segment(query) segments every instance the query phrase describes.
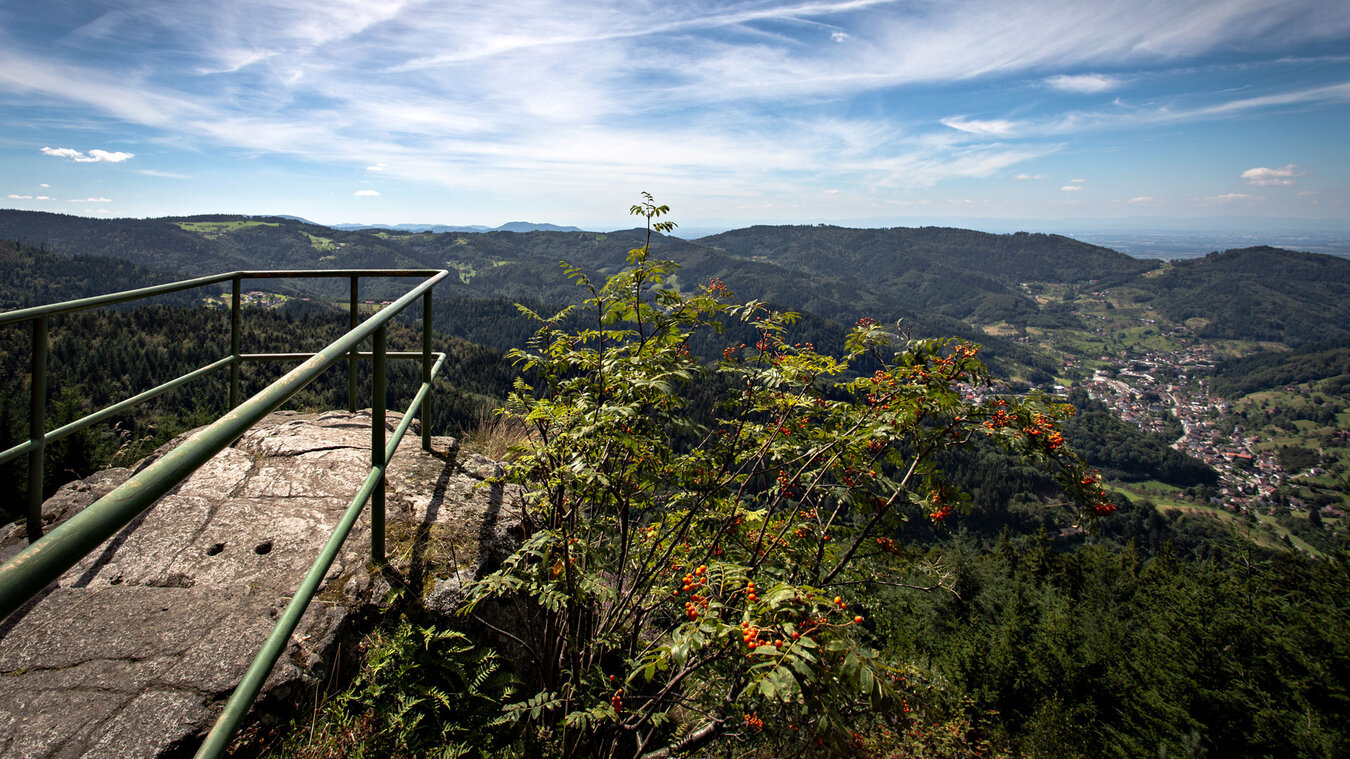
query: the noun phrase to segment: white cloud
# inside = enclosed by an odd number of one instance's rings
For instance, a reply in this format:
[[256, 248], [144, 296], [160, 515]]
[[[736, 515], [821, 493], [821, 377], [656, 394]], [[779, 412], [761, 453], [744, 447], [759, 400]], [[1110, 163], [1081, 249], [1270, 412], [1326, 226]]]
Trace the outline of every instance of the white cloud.
[[1257, 201], [1265, 199], [1261, 196], [1256, 196], [1244, 193], [1229, 193], [1219, 195], [1206, 197], [1200, 200], [1202, 205], [1222, 204], [1229, 204], [1239, 202]]
[[1004, 119], [982, 120], [959, 117], [949, 117], [939, 120], [944, 125], [960, 131], [982, 136], [1003, 137], [1012, 136], [1023, 128], [1023, 123]]
[[60, 148], [42, 147], [41, 152], [49, 156], [67, 158], [78, 163], [119, 163], [134, 157], [134, 153], [105, 151], [100, 149], [92, 149], [87, 154], [71, 148]]
[[1061, 75], [1050, 77], [1044, 80], [1046, 84], [1055, 89], [1063, 91], [1087, 94], [1093, 94], [1108, 91], [1119, 86], [1122, 82], [1115, 77], [1098, 74], [1087, 74], [1083, 75]]
[[148, 169], [145, 170], [139, 170], [137, 173], [144, 175], [163, 178], [182, 179], [190, 179], [192, 176], [179, 173]]
[[1095, 130], [1223, 119], [1244, 112], [1321, 103], [1330, 105], [1350, 103], [1350, 81], [1340, 84], [1309, 88], [1226, 101], [1205, 105], [1188, 105], [1178, 98], [1160, 105], [1152, 102], [1144, 106], [1129, 106], [1117, 102], [1119, 107], [1108, 111], [1070, 111], [1051, 117], [1035, 120], [1020, 120], [996, 119], [980, 120], [958, 117], [942, 118], [942, 124], [976, 135], [1003, 138], [1027, 138], [1069, 135]]
[[1161, 202], [1161, 199], [1153, 196], [1137, 196], [1126, 201], [1127, 204], [1136, 205], [1151, 205]]
[[1071, 184], [1069, 185], [1065, 185], [1061, 187], [1061, 191], [1068, 192], [1073, 192], [1080, 191], [1084, 188], [1080, 185]]
[[1042, 174], [1034, 175], [1023, 173], [1022, 174], [1018, 174], [1013, 177], [1014, 180], [1024, 181], [1044, 179], [1047, 176]]
[[1086, 183], [1086, 179], [1080, 178], [1074, 178], [1069, 180], [1070, 183], [1075, 184], [1081, 184]]
[[104, 197], [91, 197], [83, 199], [72, 199], [67, 202], [75, 203], [105, 203], [112, 202], [111, 199]]
[[1302, 175], [1295, 164], [1288, 164], [1279, 168], [1256, 167], [1242, 172], [1241, 178], [1247, 180], [1249, 185], [1262, 186], [1288, 186], [1294, 183], [1294, 177]]
[[376, 197], [380, 195], [379, 191], [371, 190], [360, 190], [355, 192], [353, 196], [360, 197]]
[[39, 185], [40, 187], [45, 189], [50, 187], [50, 185], [45, 183], [43, 183]]
[[[1045, 117], [1030, 109], [1000, 117], [950, 116], [945, 130], [908, 110], [892, 121], [817, 117], [829, 103], [912, 84], [989, 83], [1010, 75], [1061, 91], [1100, 92], [1135, 82], [1134, 76], [1047, 73], [1164, 67], [1218, 50], [1340, 37], [1350, 30], [1350, 15], [1325, 10], [1324, 0], [1192, 0], [1100, 0], [1066, 5], [1043, 0], [1014, 4], [985, 0], [901, 4], [885, 0], [799, 0], [672, 4], [653, 14], [649, 6], [605, 0], [580, 5], [555, 0], [446, 6], [400, 0], [242, 0], [226, 3], [138, 0], [133, 13], [107, 17], [59, 46], [25, 43], [0, 30], [1, 91], [85, 106], [98, 116], [156, 129], [170, 142], [211, 154], [217, 148], [295, 156], [473, 192], [518, 197], [525, 186], [537, 195], [600, 197], [606, 188], [642, 176], [680, 193], [715, 186], [722, 196], [760, 197], [801, 188], [799, 176], [830, 166], [821, 186], [924, 187], [955, 177], [1006, 176], [1011, 166], [1061, 149], [1056, 144], [980, 145], [991, 140], [1039, 139], [1112, 125], [1206, 118], [1297, 103], [1350, 101], [1350, 85], [1271, 94], [1222, 103], [1184, 99]], [[69, 50], [92, 39], [111, 46], [121, 38], [128, 49], [92, 64]], [[105, 161], [122, 154], [54, 148], [69, 160]], [[128, 50], [149, 36], [170, 44]], [[186, 178], [178, 173], [144, 171], [145, 175]]]

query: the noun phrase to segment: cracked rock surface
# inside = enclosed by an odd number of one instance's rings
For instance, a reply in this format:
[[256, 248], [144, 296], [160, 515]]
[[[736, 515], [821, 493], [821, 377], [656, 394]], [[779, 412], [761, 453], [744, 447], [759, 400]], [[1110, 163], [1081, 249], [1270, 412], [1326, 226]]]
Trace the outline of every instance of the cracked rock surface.
[[[269, 416], [71, 569], [27, 606], [0, 623], [0, 757], [141, 757], [190, 755], [204, 736], [370, 469], [370, 412], [278, 413]], [[520, 515], [507, 490], [483, 481], [501, 470], [484, 456], [458, 455], [453, 438], [433, 438], [432, 453], [423, 452], [414, 426], [405, 437], [386, 474], [389, 560], [400, 576], [432, 588], [446, 582], [411, 558], [435, 536], [435, 546], [450, 546], [437, 569], [457, 585], [494, 564], [513, 548]], [[255, 711], [280, 711], [323, 682], [352, 619], [369, 605], [381, 603], [388, 585], [369, 565], [369, 522], [367, 506], [268, 680]], [[64, 487], [43, 506], [47, 531], [116, 487], [136, 470], [109, 470]], [[0, 558], [6, 559], [24, 547], [22, 524], [0, 541]], [[390, 413], [390, 432], [400, 418]]]

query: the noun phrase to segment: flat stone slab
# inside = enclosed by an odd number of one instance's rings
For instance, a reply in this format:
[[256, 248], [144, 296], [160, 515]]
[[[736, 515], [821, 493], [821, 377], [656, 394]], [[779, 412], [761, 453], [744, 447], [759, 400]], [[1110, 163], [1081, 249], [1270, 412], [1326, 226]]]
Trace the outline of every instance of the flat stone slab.
[[[0, 623], [0, 757], [137, 757], [190, 755], [204, 736], [369, 471], [370, 413], [278, 414], [270, 416], [62, 576], [35, 601]], [[484, 482], [501, 468], [483, 456], [459, 456], [452, 438], [433, 438], [433, 454], [420, 450], [420, 436], [410, 429], [386, 473], [389, 563], [421, 591], [443, 592], [478, 575], [512, 549], [520, 512], [501, 485]], [[368, 508], [348, 539], [257, 701], [262, 712], [292, 703], [324, 682], [352, 616], [368, 605], [381, 603], [388, 586], [370, 565]], [[59, 524], [124, 481], [136, 470], [121, 468], [67, 485], [44, 505], [44, 519]], [[8, 558], [24, 546], [20, 524], [0, 544], [0, 558]], [[428, 549], [443, 549], [435, 561], [424, 560]], [[400, 417], [390, 414], [390, 432]]]

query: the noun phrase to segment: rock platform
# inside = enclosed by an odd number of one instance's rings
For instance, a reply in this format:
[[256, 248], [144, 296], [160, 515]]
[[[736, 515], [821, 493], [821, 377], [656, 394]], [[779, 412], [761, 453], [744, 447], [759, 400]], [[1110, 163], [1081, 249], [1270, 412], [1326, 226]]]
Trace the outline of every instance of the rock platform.
[[[268, 417], [61, 577], [34, 600], [0, 624], [0, 757], [168, 757], [192, 755], [369, 471], [370, 412], [277, 413]], [[368, 508], [352, 532], [266, 684], [256, 711], [277, 715], [325, 682], [355, 619], [386, 601], [391, 582], [427, 596], [447, 609], [454, 606], [459, 586], [491, 567], [513, 548], [520, 514], [504, 486], [485, 481], [500, 473], [500, 465], [479, 455], [460, 455], [452, 438], [433, 438], [432, 453], [423, 452], [414, 427], [404, 438], [386, 474], [389, 572], [371, 566]], [[48, 530], [115, 488], [148, 460], [130, 469], [109, 470], [64, 487], [43, 506]], [[0, 560], [24, 548], [22, 524], [0, 540]], [[391, 432], [400, 419], [392, 413], [387, 423]]]

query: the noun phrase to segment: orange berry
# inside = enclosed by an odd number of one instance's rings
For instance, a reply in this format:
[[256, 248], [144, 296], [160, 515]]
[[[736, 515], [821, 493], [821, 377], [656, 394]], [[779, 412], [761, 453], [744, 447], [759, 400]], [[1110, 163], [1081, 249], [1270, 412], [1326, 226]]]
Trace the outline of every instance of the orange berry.
[[861, 616], [855, 616], [854, 619], [855, 624], [861, 624], [863, 621], [863, 617]]

